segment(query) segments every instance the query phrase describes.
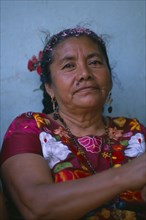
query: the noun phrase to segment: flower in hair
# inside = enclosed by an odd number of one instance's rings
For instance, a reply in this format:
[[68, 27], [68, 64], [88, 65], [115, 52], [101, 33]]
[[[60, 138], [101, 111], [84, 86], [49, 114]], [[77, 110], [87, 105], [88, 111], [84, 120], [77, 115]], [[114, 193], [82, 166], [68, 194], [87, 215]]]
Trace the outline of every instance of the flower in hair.
[[36, 71], [40, 76], [42, 72], [41, 65], [42, 56], [43, 52], [41, 51], [39, 52], [37, 58], [34, 54], [31, 59], [28, 60], [28, 64], [27, 67], [30, 72], [37, 70]]

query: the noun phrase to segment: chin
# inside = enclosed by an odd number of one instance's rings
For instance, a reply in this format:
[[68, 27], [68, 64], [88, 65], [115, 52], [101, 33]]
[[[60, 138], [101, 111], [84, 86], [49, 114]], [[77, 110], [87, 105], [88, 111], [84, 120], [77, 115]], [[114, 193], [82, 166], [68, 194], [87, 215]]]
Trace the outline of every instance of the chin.
[[77, 106], [83, 108], [90, 108], [88, 109], [92, 108], [96, 109], [94, 108], [98, 109], [101, 108], [102, 110], [103, 106], [103, 104], [102, 106], [100, 102], [99, 104], [96, 100], [96, 102], [94, 101], [95, 102], [87, 100], [86, 101], [82, 102], [84, 101], [78, 101], [78, 103], [76, 103]]

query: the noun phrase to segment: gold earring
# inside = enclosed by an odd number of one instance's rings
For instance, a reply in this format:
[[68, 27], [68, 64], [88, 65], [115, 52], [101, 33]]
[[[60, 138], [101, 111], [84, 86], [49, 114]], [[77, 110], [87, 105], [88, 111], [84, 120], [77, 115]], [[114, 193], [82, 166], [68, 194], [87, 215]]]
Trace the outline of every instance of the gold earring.
[[55, 111], [55, 98], [51, 97], [51, 99], [53, 107], [53, 111]]

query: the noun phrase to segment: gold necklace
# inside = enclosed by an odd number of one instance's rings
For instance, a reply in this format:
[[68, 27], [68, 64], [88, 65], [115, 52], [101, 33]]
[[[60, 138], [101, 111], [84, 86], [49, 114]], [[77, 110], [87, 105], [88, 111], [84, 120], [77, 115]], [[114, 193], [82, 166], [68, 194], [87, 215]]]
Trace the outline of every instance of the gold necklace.
[[[67, 131], [68, 133], [71, 137], [77, 148], [77, 149], [82, 155], [85, 159], [87, 163], [88, 166], [93, 173], [94, 174], [96, 174], [97, 173], [90, 161], [85, 153], [82, 149], [80, 145], [73, 134], [72, 133], [71, 131], [63, 119], [60, 115], [61, 114], [57, 113], [57, 117], [63, 125]], [[109, 136], [108, 127], [106, 122], [104, 118], [104, 126], [106, 138], [107, 143], [109, 147], [110, 164], [110, 168], [111, 167], [113, 166], [112, 157], [112, 150]]]

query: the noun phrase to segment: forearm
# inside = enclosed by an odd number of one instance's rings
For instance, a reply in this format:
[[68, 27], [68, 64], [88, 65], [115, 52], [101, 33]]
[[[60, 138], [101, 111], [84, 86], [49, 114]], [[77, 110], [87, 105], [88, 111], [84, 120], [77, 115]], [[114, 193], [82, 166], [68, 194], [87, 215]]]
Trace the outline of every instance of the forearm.
[[69, 181], [64, 183], [45, 185], [36, 186], [33, 190], [37, 192], [32, 192], [33, 195], [31, 203], [31, 209], [33, 201], [35, 205], [33, 208], [34, 216], [37, 216], [37, 219], [77, 219], [84, 215], [89, 211], [103, 204], [113, 198], [114, 196], [123, 191], [122, 185], [121, 184], [120, 177], [116, 169], [112, 169], [90, 177], [73, 181]]
[[[137, 159], [129, 164], [120, 167], [107, 170], [95, 175], [85, 178], [73, 181], [69, 181], [61, 183], [56, 184], [44, 185], [43, 184], [36, 188], [35, 199], [39, 198], [37, 205], [37, 210], [38, 212], [36, 216], [41, 219], [57, 219], [55, 220], [61, 219], [65, 220], [66, 219], [78, 219], [84, 215], [88, 212], [104, 204], [109, 201], [118, 194], [119, 194], [129, 189], [136, 189], [140, 188], [146, 184], [145, 171], [145, 163], [139, 163], [139, 161], [143, 161], [144, 157], [138, 159], [138, 163], [137, 164]], [[134, 170], [136, 172], [135, 176]], [[39, 195], [36, 194], [39, 192]]]
[[95, 175], [77, 180], [64, 182], [56, 184], [53, 183], [52, 177], [47, 165], [41, 157], [32, 154], [28, 155], [25, 154], [12, 157], [12, 158], [5, 162], [2, 168], [2, 175], [13, 199], [19, 210], [21, 212], [25, 219], [50, 220], [57, 219], [78, 219], [89, 211], [100, 206], [110, 200], [116, 195], [128, 189], [139, 189], [146, 185], [146, 179], [145, 158], [146, 154], [141, 157], [136, 159], [130, 163], [127, 164], [120, 167], [107, 170]]

